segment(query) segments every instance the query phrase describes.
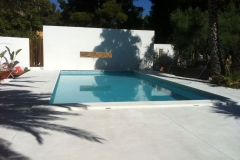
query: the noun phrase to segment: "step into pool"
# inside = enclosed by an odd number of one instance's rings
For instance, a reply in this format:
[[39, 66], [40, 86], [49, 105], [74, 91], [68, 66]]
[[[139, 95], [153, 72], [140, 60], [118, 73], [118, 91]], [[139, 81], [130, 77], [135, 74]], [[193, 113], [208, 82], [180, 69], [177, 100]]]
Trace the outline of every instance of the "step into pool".
[[223, 97], [203, 91], [196, 89], [180, 84], [172, 82], [156, 77], [148, 75], [135, 71], [61, 71], [56, 84], [52, 95], [50, 100], [50, 104], [66, 104], [83, 103], [106, 102], [135, 102], [158, 101], [170, 101], [193, 100], [201, 100], [218, 99]]

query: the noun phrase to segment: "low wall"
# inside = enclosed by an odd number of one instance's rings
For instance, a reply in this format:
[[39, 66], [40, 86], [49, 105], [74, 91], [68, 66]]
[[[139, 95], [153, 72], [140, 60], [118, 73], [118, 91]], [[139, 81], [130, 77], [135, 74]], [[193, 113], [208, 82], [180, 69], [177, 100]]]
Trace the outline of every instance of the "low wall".
[[[164, 69], [164, 73], [167, 73], [172, 74], [178, 76], [190, 78], [196, 78], [206, 80], [208, 80], [210, 76], [210, 70], [206, 69], [203, 72], [203, 68], [186, 68], [178, 66], [164, 65], [163, 64]], [[156, 66], [156, 68], [159, 68], [161, 66]], [[154, 69], [156, 70], [158, 69], [156, 69]], [[200, 78], [199, 76], [200, 74]]]
[[[18, 49], [22, 49], [22, 51], [20, 51], [18, 55], [17, 55], [15, 60], [19, 61], [20, 63], [19, 62], [18, 66], [27, 67], [29, 68], [30, 64], [29, 59], [29, 39], [27, 38], [8, 37], [7, 37], [0, 37], [0, 53], [5, 50], [6, 50], [6, 48], [5, 46], [9, 47], [10, 51], [17, 51]], [[5, 56], [10, 62], [9, 54], [7, 53], [6, 52]]]
[[[126, 70], [151, 69], [153, 64], [152, 60], [153, 54], [153, 43], [154, 31], [131, 30], [113, 29], [92, 28], [76, 27], [50, 26], [43, 26], [44, 37], [43, 41], [44, 53], [44, 69], [78, 70]], [[112, 58], [106, 58], [80, 57], [80, 52], [112, 52]]]

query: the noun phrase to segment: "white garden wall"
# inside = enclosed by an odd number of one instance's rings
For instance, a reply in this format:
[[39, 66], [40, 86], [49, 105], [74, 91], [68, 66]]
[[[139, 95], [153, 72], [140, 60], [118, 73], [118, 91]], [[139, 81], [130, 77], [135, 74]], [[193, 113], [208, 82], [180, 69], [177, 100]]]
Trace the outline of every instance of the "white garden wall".
[[[22, 50], [17, 56], [15, 60], [16, 60], [20, 62], [17, 66], [28, 67], [29, 67], [30, 64], [29, 59], [29, 40], [28, 38], [24, 38], [8, 37], [0, 37], [0, 53], [5, 50], [6, 50], [6, 48], [5, 46], [9, 47], [9, 48], [11, 52], [14, 51], [16, 52], [18, 49], [22, 49]], [[5, 56], [10, 62], [9, 54], [7, 53], [6, 52]]]
[[157, 53], [159, 53], [159, 49], [163, 49], [163, 53], [168, 55], [169, 56], [173, 56], [174, 54], [173, 46], [170, 44], [154, 44], [154, 51]]
[[[43, 26], [43, 30], [44, 36], [43, 40], [44, 54], [44, 69], [51, 69], [74, 70], [91, 70], [100, 69], [109, 70], [144, 69], [148, 69], [152, 67], [153, 43], [154, 31], [130, 30], [107, 29], [95, 28], [71, 27], [47, 26]], [[91, 52], [112, 52], [113, 56], [111, 59], [103, 58], [84, 58], [80, 57], [80, 51]]]
[[[174, 50], [172, 45], [170, 44], [154, 44], [154, 49], [155, 55], [156, 53], [158, 57], [161, 56], [162, 56], [161, 61], [162, 59], [162, 63], [168, 64], [172, 63], [172, 61], [174, 57]], [[159, 55], [159, 50], [162, 49], [163, 51], [162, 55]]]

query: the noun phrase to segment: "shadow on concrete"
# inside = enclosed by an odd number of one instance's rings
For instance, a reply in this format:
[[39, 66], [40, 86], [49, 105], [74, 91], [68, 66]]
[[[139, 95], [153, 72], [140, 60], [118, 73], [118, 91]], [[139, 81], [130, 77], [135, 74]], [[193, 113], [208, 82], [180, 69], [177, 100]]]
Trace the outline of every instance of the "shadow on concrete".
[[35, 82], [31, 81], [28, 81], [24, 80], [26, 81], [17, 80], [13, 80], [13, 82], [25, 82], [30, 83], [43, 82], [47, 82], [45, 81], [33, 81]]
[[[12, 84], [6, 83], [8, 84], [4, 84], [5, 86], [14, 87], [28, 87], [35, 88], [30, 86], [24, 85]], [[30, 82], [33, 83], [35, 82]], [[30, 83], [29, 81], [28, 83]]]
[[29, 160], [31, 159], [21, 154], [14, 151], [9, 148], [10, 142], [7, 141], [1, 138], [0, 139], [0, 159], [3, 160]]
[[[1, 85], [0, 96], [0, 127], [12, 130], [24, 132], [28, 133], [35, 137], [37, 142], [41, 145], [44, 141], [42, 135], [47, 134], [47, 130], [55, 131], [65, 133], [79, 138], [98, 143], [102, 143], [103, 139], [87, 131], [79, 129], [58, 124], [54, 124], [54, 121], [59, 120], [68, 120], [65, 118], [61, 118], [58, 116], [80, 116], [80, 114], [76, 114], [68, 112], [63, 112], [51, 110], [47, 108], [31, 108], [35, 103], [37, 99], [40, 95], [39, 94], [35, 94], [30, 90], [35, 88], [29, 88], [29, 90], [21, 90], [21, 85], [11, 86], [11, 83]], [[7, 159], [11, 158], [12, 154], [20, 157], [16, 159], [28, 159], [28, 158], [14, 151], [9, 148], [10, 144], [5, 140], [0, 137], [0, 158]], [[59, 105], [59, 107], [63, 107], [68, 108], [68, 106], [63, 105]], [[42, 132], [41, 129], [45, 129], [45, 132]], [[37, 100], [39, 101], [40, 104], [42, 100]], [[12, 90], [8, 89], [12, 87]], [[42, 103], [46, 104], [46, 102], [42, 102]]]
[[232, 117], [236, 119], [240, 119], [240, 105], [236, 102], [230, 100], [220, 101], [215, 103], [213, 107], [213, 111], [214, 113], [218, 113], [226, 115], [227, 119], [228, 117]]
[[147, 48], [147, 49], [145, 53], [144, 52], [144, 56], [142, 60], [142, 64], [141, 69], [149, 70], [152, 69], [153, 66], [154, 54], [155, 56], [154, 51], [154, 37], [153, 36], [151, 40], [152, 40], [150, 45], [145, 47]]
[[99, 45], [94, 48], [95, 53], [96, 52], [112, 52], [112, 58], [100, 58], [96, 61], [95, 65], [95, 69], [106, 70], [138, 70], [140, 66], [141, 62], [140, 56], [139, 45], [141, 45], [141, 40], [139, 36], [134, 36], [130, 30], [123, 30], [107, 29], [103, 29], [101, 35], [100, 33], [100, 37], [104, 40]]

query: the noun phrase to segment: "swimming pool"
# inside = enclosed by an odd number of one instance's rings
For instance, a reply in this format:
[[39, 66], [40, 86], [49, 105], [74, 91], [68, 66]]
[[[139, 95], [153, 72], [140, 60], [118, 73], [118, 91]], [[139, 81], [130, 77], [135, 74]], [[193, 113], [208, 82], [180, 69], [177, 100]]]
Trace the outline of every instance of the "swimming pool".
[[56, 84], [52, 95], [50, 100], [50, 104], [64, 104], [85, 103], [108, 102], [138, 102], [161, 101], [201, 100], [218, 99], [219, 96], [203, 91], [199, 90], [179, 84], [155, 77], [144, 74], [134, 71], [61, 71]]

